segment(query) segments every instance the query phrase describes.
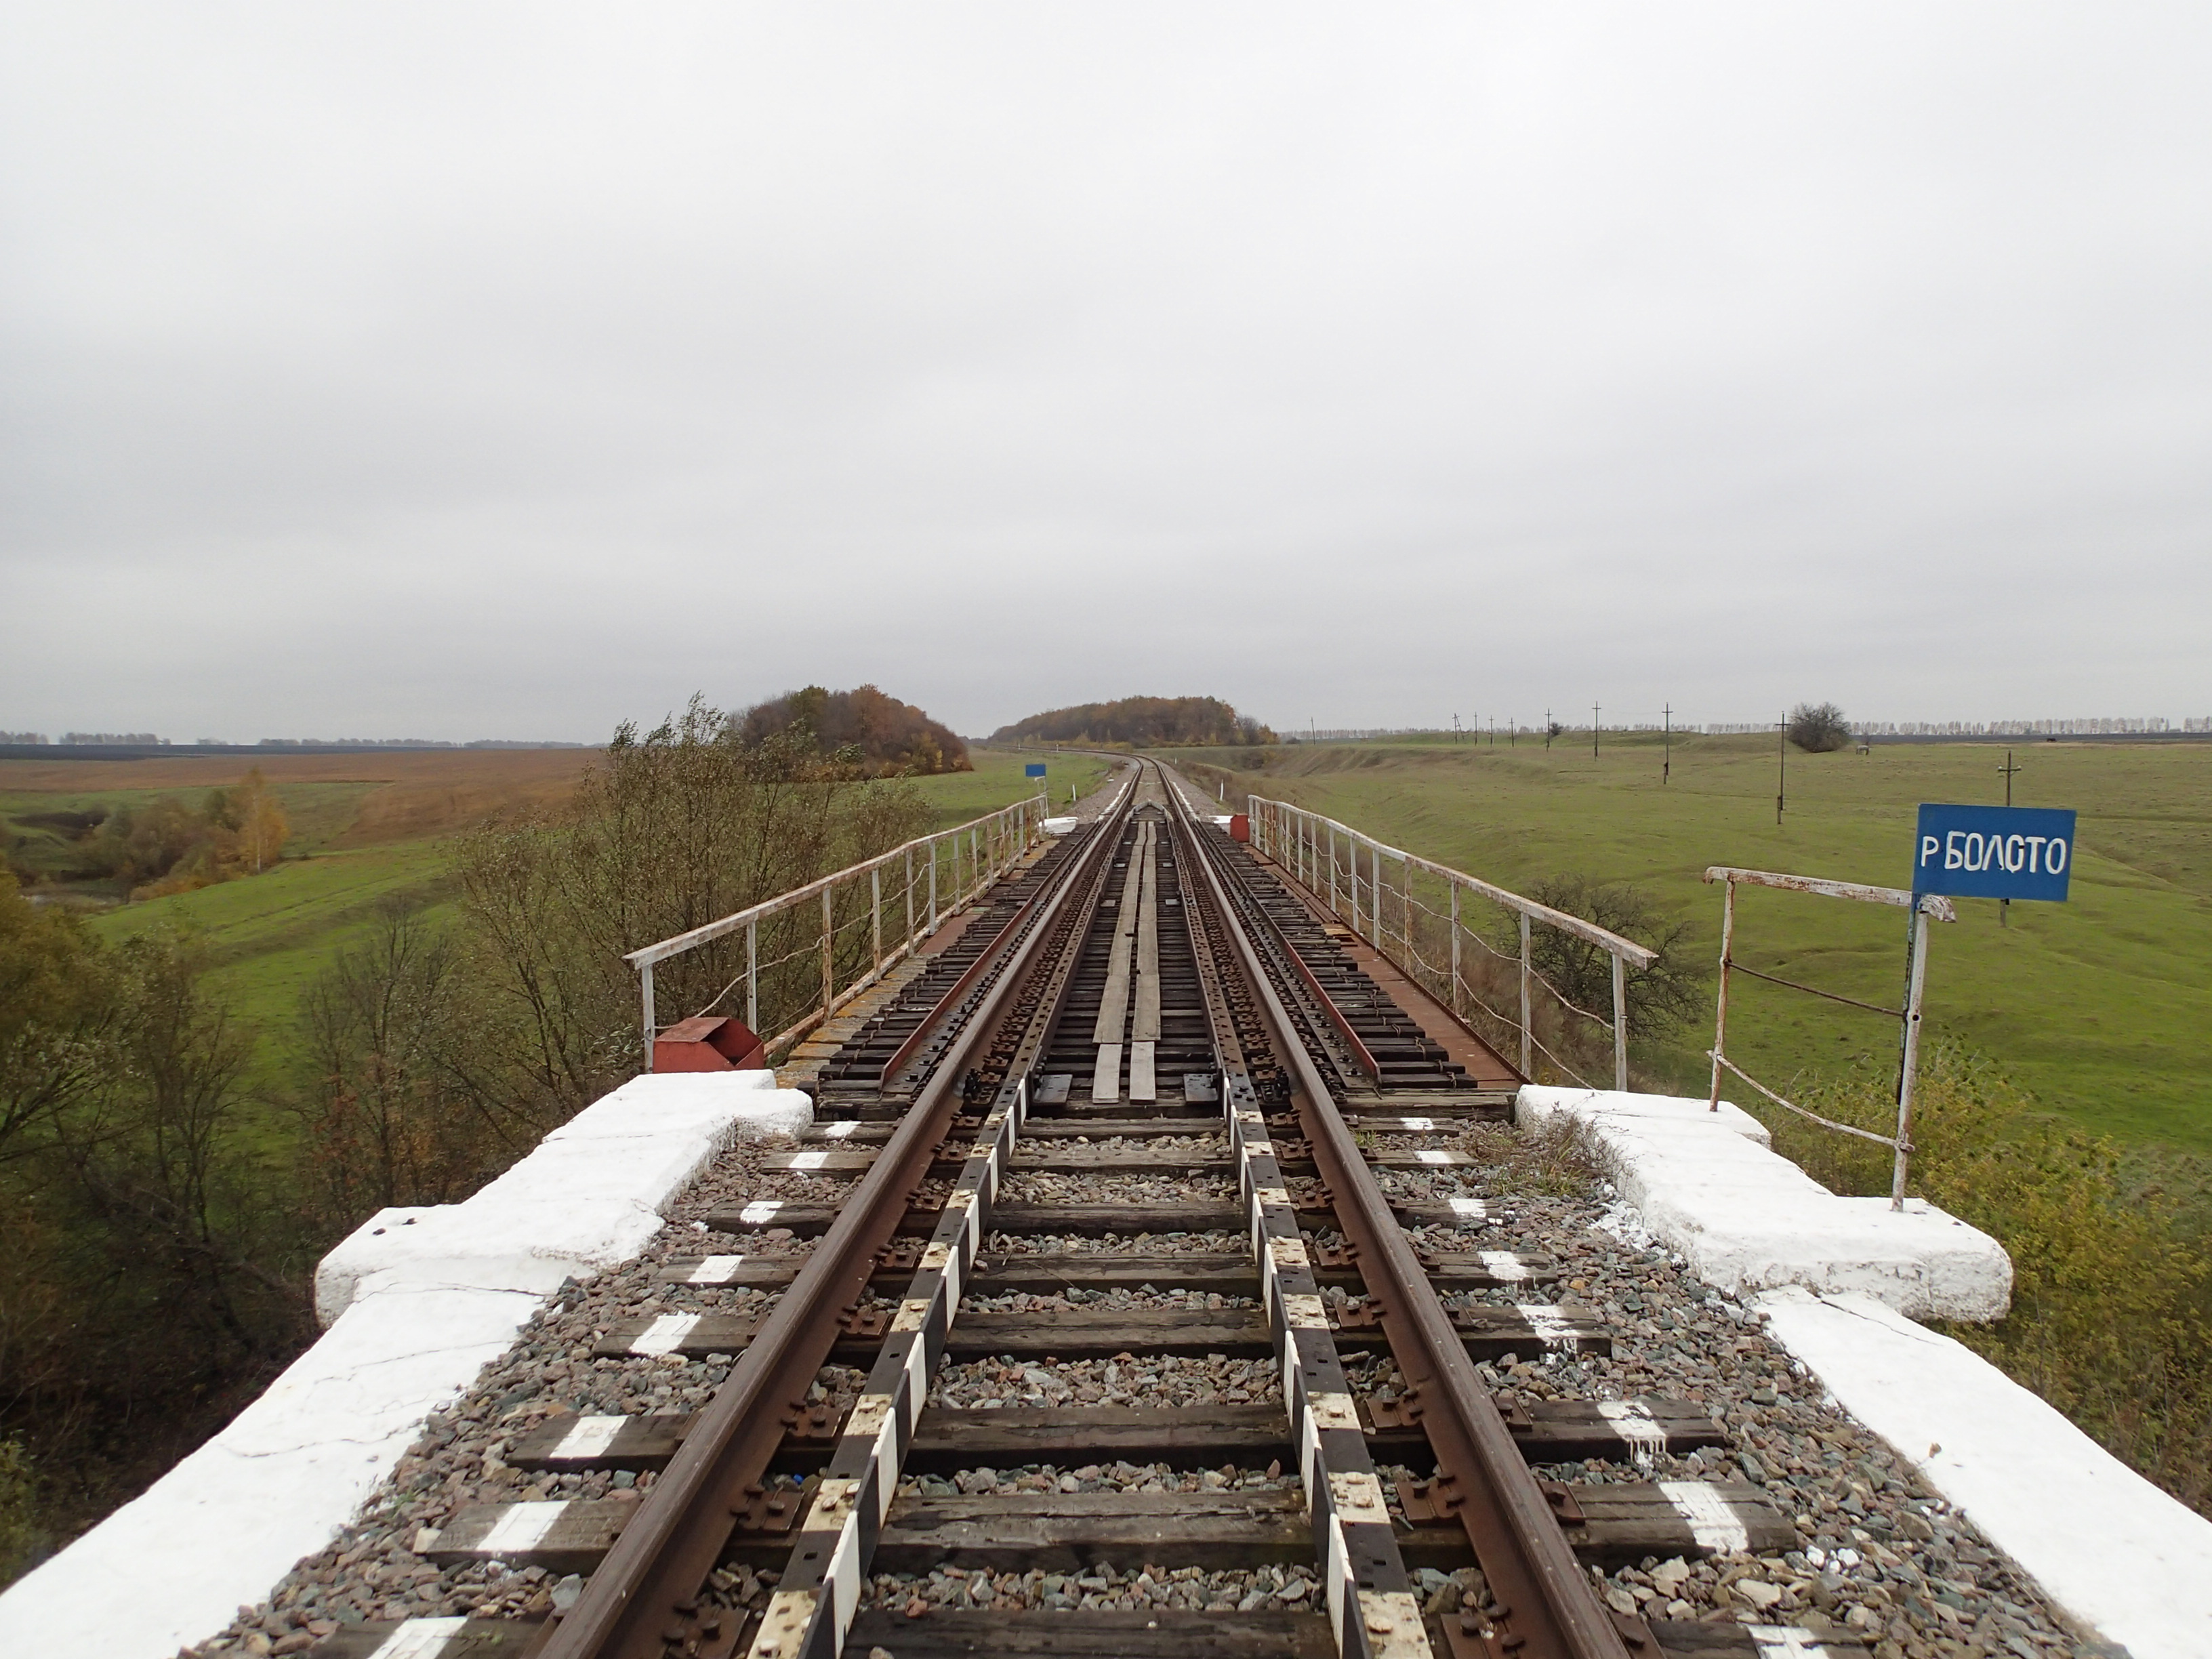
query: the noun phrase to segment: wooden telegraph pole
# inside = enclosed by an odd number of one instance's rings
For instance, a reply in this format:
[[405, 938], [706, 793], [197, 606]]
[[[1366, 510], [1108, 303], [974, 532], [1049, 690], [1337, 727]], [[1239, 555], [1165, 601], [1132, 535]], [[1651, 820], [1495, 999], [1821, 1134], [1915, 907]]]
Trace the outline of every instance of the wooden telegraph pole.
[[1671, 767], [1671, 704], [1662, 710], [1662, 787], [1668, 782]]
[[1778, 724], [1777, 820], [1778, 828], [1783, 824], [1786, 787], [1787, 713]]
[[1599, 705], [1594, 702], [1593, 708], [1593, 757], [1596, 758], [1598, 755], [1598, 729]]
[[[1998, 769], [2005, 780], [2005, 805], [2008, 809], [2013, 804], [2012, 778], [2021, 769], [2014, 763], [2013, 750], [2008, 748], [2005, 764]], [[2008, 927], [2009, 896], [2000, 900], [2000, 927]]]

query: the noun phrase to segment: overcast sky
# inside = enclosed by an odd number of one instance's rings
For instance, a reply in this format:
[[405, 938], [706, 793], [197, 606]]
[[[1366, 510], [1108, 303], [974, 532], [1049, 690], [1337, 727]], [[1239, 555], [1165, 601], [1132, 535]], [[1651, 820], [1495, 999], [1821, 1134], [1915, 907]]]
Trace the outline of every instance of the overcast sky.
[[155, 730], [169, 736], [603, 737], [701, 690], [735, 706], [798, 684], [872, 681], [972, 733], [1042, 708], [1132, 693], [1214, 693], [1279, 726], [1416, 725], [1604, 705], [1606, 719], [1757, 720], [1804, 697], [1879, 719], [2212, 714], [2212, 12], [2199, 5], [1036, 6], [0, 5], [0, 728]]

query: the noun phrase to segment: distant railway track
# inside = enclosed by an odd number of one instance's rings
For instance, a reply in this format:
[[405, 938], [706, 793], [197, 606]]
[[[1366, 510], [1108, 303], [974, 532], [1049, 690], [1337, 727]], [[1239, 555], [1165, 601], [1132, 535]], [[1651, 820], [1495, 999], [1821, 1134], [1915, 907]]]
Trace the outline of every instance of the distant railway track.
[[[1507, 1114], [1512, 1066], [1369, 977], [1333, 923], [1193, 807], [1178, 779], [1144, 761], [1109, 810], [1000, 883], [926, 969], [889, 994], [821, 1070], [813, 1127], [765, 1166], [775, 1191], [735, 1195], [705, 1218], [702, 1251], [663, 1262], [652, 1300], [596, 1335], [592, 1364], [716, 1355], [728, 1375], [698, 1411], [559, 1418], [517, 1440], [504, 1461], [532, 1474], [653, 1472], [642, 1498], [538, 1499], [463, 1508], [419, 1547], [431, 1564], [495, 1560], [583, 1578], [580, 1595], [550, 1619], [436, 1618], [343, 1629], [318, 1650], [342, 1659], [545, 1655], [548, 1659], [859, 1659], [963, 1655], [1484, 1656], [1495, 1659], [1615, 1659], [1790, 1651], [1740, 1625], [1652, 1626], [1607, 1608], [1589, 1568], [1796, 1545], [1788, 1521], [1747, 1488], [1698, 1481], [1544, 1483], [1529, 1467], [1724, 1444], [1728, 1434], [1704, 1407], [1682, 1400], [1495, 1401], [1476, 1362], [1609, 1345], [1602, 1320], [1557, 1292], [1550, 1261], [1482, 1246], [1483, 1201], [1407, 1191], [1410, 1178], [1467, 1165], [1457, 1132]], [[951, 1575], [1025, 1587], [1020, 1612], [905, 1593]], [[1186, 1587], [1176, 1606], [1097, 1605], [1135, 1576]], [[750, 1291], [743, 1311], [701, 1309], [701, 1293]], [[1002, 1403], [1009, 1375], [1048, 1404]]]

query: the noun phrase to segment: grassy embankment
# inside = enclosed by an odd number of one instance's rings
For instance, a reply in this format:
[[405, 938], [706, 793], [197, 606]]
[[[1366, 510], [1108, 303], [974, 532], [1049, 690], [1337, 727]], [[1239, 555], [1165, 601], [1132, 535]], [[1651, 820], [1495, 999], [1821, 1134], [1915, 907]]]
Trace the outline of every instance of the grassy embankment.
[[[562, 799], [595, 750], [493, 750], [276, 757], [260, 761], [294, 830], [283, 863], [264, 875], [143, 902], [123, 905], [112, 884], [70, 884], [63, 896], [90, 907], [93, 931], [112, 943], [167, 924], [196, 930], [215, 955], [214, 986], [265, 1039], [277, 1039], [296, 1017], [303, 992], [339, 951], [367, 936], [376, 907], [396, 894], [435, 915], [454, 905], [452, 865], [455, 836], [494, 813]], [[248, 763], [244, 757], [126, 762], [0, 762], [0, 825], [33, 867], [61, 870], [68, 854], [64, 839], [38, 823], [46, 815], [144, 804], [168, 793], [195, 802], [210, 789], [234, 783]], [[1028, 761], [1047, 760], [1048, 788], [1063, 799], [1071, 782], [1086, 793], [1105, 769], [1103, 762], [978, 748], [973, 772], [919, 779], [940, 829], [967, 822], [1036, 791], [1023, 773]], [[264, 1040], [257, 1058], [257, 1080], [274, 1085], [284, 1072], [282, 1040]]]
[[[1585, 734], [1512, 747], [1427, 742], [1288, 746], [1256, 754], [1193, 750], [1170, 758], [1230, 768], [1230, 791], [1269, 794], [1319, 810], [1393, 843], [1516, 890], [1562, 873], [1634, 884], [1692, 927], [1694, 953], [1708, 965], [1717, 955], [1721, 894], [1699, 878], [1708, 865], [1729, 864], [1892, 885], [1907, 884], [1914, 806], [1922, 801], [2002, 802], [2002, 744], [1878, 745], [1871, 754], [1790, 755], [1785, 821], [1775, 826], [1776, 757], [1771, 739], [1676, 738], [1670, 781], [1662, 787], [1658, 736], [1607, 734], [1594, 760]], [[1959, 901], [1960, 923], [1935, 931], [1926, 999], [1932, 1026], [1995, 1060], [2046, 1109], [2085, 1129], [2126, 1142], [2212, 1153], [2212, 744], [2020, 744], [2015, 802], [2078, 808], [2080, 848], [2067, 905], [2014, 904], [2002, 928], [1993, 901]], [[1905, 922], [1899, 911], [1781, 892], [1739, 890], [1738, 960], [1781, 975], [1893, 1006], [1901, 994]], [[1773, 1087], [1839, 1074], [1854, 1057], [1894, 1054], [1895, 1023], [1740, 977], [1732, 982], [1729, 1052]], [[1633, 1054], [1638, 1067], [1664, 1085], [1703, 1092], [1710, 1024]]]

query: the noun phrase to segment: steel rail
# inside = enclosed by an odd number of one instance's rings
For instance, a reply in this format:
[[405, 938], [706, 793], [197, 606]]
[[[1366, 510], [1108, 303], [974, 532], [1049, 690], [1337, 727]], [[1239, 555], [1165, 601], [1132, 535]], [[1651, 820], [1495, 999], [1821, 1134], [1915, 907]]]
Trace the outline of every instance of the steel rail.
[[1439, 1488], [1458, 1488], [1445, 1501], [1456, 1512], [1492, 1589], [1495, 1650], [1519, 1659], [1627, 1659], [1629, 1647], [1577, 1564], [1549, 1504], [1491, 1398], [1310, 1055], [1229, 892], [1220, 865], [1225, 853], [1199, 835], [1206, 855], [1201, 868], [1280, 1051], [1297, 1080], [1304, 1132], [1345, 1237], [1352, 1243], [1401, 1371], [1423, 1401], [1422, 1423], [1437, 1461]]
[[540, 1650], [538, 1659], [658, 1659], [693, 1638], [697, 1595], [721, 1555], [750, 1487], [763, 1480], [784, 1434], [783, 1408], [805, 1396], [840, 1335], [838, 1316], [868, 1292], [878, 1254], [894, 1237], [960, 1104], [957, 1086], [968, 1060], [988, 1041], [1061, 908], [1082, 888], [1081, 877], [1117, 838], [1127, 796], [1059, 878], [1055, 891], [1027, 933], [1007, 951], [999, 975], [940, 1060], [890, 1139], [708, 1405], [661, 1476]]

